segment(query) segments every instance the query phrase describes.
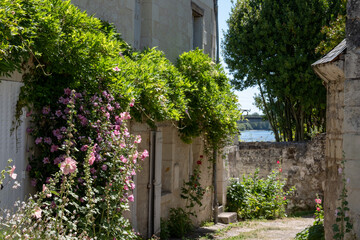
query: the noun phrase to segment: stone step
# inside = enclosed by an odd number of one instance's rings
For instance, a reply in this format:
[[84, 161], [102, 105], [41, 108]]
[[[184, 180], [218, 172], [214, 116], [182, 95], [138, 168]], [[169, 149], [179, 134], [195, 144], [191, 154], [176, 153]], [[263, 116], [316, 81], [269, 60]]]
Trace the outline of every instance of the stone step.
[[238, 222], [237, 221], [237, 213], [235, 212], [223, 212], [219, 214], [218, 217], [219, 222], [227, 224], [232, 223]]

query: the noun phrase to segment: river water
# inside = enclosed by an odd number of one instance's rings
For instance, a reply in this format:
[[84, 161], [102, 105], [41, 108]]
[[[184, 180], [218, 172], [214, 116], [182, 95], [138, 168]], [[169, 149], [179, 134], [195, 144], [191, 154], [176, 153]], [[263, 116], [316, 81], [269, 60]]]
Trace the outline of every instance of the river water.
[[240, 132], [240, 141], [247, 142], [254, 142], [271, 141], [275, 141], [275, 138], [273, 132], [268, 130], [246, 130]]

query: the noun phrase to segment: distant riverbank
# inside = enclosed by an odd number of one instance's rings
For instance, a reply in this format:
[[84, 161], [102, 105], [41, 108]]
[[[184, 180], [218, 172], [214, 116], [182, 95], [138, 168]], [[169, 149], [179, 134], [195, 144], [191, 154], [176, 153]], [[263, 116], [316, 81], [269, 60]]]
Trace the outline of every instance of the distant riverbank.
[[272, 131], [266, 130], [247, 130], [243, 131], [240, 131], [240, 141], [247, 142], [254, 142], [271, 141], [275, 141], [275, 137]]

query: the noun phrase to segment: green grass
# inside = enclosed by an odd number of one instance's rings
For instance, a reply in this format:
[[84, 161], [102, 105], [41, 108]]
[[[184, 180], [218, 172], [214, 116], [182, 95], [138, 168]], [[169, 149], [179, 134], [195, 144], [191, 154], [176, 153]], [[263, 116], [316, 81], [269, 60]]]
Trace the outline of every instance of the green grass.
[[239, 233], [239, 235], [227, 238], [222, 239], [224, 240], [240, 240], [249, 239], [258, 238], [261, 232], [277, 230], [283, 230], [283, 228], [275, 227], [263, 227], [265, 228], [260, 228], [252, 231]]

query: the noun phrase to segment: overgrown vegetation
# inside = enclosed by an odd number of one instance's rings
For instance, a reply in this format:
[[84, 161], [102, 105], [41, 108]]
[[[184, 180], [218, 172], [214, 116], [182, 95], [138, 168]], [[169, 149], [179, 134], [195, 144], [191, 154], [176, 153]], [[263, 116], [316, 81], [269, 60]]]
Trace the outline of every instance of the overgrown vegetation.
[[287, 191], [284, 191], [286, 180], [281, 178], [281, 168], [273, 172], [265, 178], [260, 178], [258, 168], [253, 175], [243, 176], [242, 182], [233, 180], [228, 187], [227, 194], [227, 205], [228, 211], [233, 211], [238, 213], [239, 218], [244, 219], [273, 219], [283, 217], [285, 216], [285, 207], [288, 201], [288, 197], [292, 194], [295, 188], [293, 187]]
[[[53, 214], [59, 214], [66, 219], [73, 210], [81, 210], [75, 225], [71, 225], [69, 219], [60, 223], [69, 223], [59, 227], [58, 234], [73, 234], [72, 228], [78, 229], [76, 234], [104, 239], [128, 237], [127, 239], [136, 238], [127, 221], [122, 216], [122, 211], [128, 207], [127, 202], [134, 200], [131, 191], [134, 187], [131, 176], [135, 174], [138, 159], [146, 158], [147, 152], [140, 154], [136, 149], [136, 145], [141, 139], [131, 137], [124, 123], [132, 117], [137, 121], [146, 122], [155, 130], [159, 121], [169, 120], [179, 127], [179, 134], [185, 142], [190, 142], [194, 137], [203, 136], [207, 153], [211, 154], [213, 149], [219, 150], [236, 130], [236, 121], [239, 117], [235, 97], [230, 88], [224, 70], [199, 49], [181, 55], [176, 65], [167, 60], [162, 52], [155, 49], [148, 49], [142, 52], [135, 52], [121, 38], [112, 25], [103, 22], [80, 11], [68, 1], [56, 0], [5, 0], [0, 2], [0, 75], [10, 76], [12, 72], [17, 71], [24, 73], [23, 82], [16, 111], [17, 120], [25, 108], [28, 117], [32, 117], [32, 127], [27, 130], [35, 139], [35, 147], [29, 150], [33, 153], [28, 169], [33, 183], [40, 190], [47, 186], [62, 165], [70, 172], [65, 198], [58, 198], [64, 208], [55, 208]], [[55, 183], [52, 199], [56, 200], [56, 193], [63, 182]], [[45, 211], [44, 205], [39, 204], [37, 210]], [[91, 168], [87, 169], [86, 164], [91, 159]], [[90, 222], [95, 223], [93, 228], [89, 229]], [[55, 211], [65, 211], [65, 216]], [[184, 230], [188, 221], [184, 221]], [[182, 215], [173, 214], [175, 218]]]

